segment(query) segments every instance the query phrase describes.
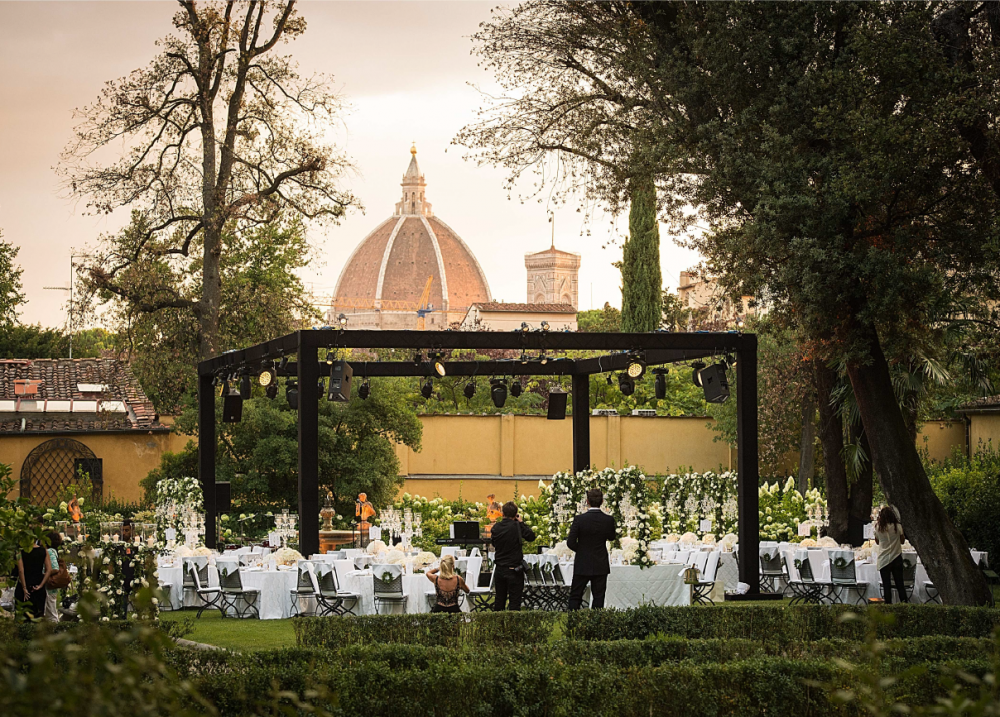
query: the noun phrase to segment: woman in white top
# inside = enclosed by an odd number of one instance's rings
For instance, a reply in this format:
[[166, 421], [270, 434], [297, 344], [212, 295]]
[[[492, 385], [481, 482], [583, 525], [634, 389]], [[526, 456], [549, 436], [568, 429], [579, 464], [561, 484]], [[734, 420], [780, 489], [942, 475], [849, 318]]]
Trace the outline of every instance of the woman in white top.
[[902, 556], [902, 544], [905, 539], [903, 528], [895, 511], [891, 506], [883, 506], [878, 513], [875, 524], [875, 542], [879, 545], [877, 565], [882, 580], [884, 601], [888, 603], [892, 603], [892, 592], [890, 578], [895, 581], [897, 592], [901, 602], [908, 602], [904, 582], [904, 572]]

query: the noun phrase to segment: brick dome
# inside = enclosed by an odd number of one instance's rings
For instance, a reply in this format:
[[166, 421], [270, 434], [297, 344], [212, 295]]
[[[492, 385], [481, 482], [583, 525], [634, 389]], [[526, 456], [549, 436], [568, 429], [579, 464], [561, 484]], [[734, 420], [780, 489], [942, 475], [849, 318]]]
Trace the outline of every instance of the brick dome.
[[424, 199], [426, 183], [417, 163], [414, 147], [410, 163], [401, 183], [403, 194], [394, 214], [363, 239], [347, 261], [338, 280], [331, 314], [346, 313], [353, 328], [413, 329], [417, 327], [417, 307], [429, 277], [433, 277], [428, 300], [435, 310], [426, 316], [425, 329], [447, 329], [449, 323], [461, 321], [472, 304], [490, 300], [489, 287], [484, 273], [474, 255], [458, 234], [432, 213], [430, 203]]

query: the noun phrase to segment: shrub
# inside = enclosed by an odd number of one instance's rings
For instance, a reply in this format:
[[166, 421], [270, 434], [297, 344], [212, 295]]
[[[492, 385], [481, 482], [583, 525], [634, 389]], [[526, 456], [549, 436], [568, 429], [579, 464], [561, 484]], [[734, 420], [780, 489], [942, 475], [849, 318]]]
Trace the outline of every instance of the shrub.
[[964, 536], [971, 547], [988, 552], [992, 555], [1000, 555], [1000, 520], [996, 520], [1000, 512], [1000, 454], [990, 446], [982, 450], [970, 459], [957, 455], [942, 464], [933, 464], [928, 467], [929, 478], [949, 517]]

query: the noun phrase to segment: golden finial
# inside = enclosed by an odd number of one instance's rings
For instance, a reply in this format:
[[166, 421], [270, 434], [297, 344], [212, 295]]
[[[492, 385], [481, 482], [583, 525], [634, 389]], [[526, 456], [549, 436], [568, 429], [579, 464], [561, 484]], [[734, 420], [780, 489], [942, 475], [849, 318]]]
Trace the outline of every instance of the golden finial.
[[415, 145], [415, 140], [412, 144], [411, 150], [409, 151], [412, 153], [410, 154], [415, 156], [417, 152]]

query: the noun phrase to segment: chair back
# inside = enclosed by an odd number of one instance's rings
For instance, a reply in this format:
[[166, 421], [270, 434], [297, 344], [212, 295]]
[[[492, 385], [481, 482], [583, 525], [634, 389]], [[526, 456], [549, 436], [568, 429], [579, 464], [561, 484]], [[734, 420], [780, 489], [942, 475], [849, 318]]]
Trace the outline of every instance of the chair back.
[[451, 555], [457, 559], [459, 548], [455, 546], [444, 546], [441, 550], [441, 558], [447, 555]]
[[783, 575], [780, 553], [776, 545], [772, 547], [761, 547], [759, 550], [761, 573], [763, 575]]
[[809, 558], [809, 551], [801, 549], [794, 552], [794, 566], [798, 573], [800, 581], [804, 583], [811, 583], [815, 582], [814, 576]]
[[313, 570], [315, 569], [314, 564], [307, 561], [300, 561], [297, 568], [297, 580], [296, 589], [298, 593], [312, 593], [316, 590], [314, 583]]
[[903, 577], [904, 585], [913, 587], [915, 581], [917, 565], [916, 553], [902, 553], [903, 565]]
[[238, 571], [240, 566], [240, 561], [238, 557], [231, 558], [227, 556], [226, 558], [220, 558], [216, 560], [216, 567], [220, 575], [224, 572]]
[[831, 576], [831, 582], [835, 584], [853, 584], [857, 582], [855, 566], [855, 555], [853, 551], [835, 550], [831, 550], [829, 553]]
[[468, 566], [469, 558], [457, 558], [454, 563], [455, 573], [462, 578], [462, 580], [468, 583]]
[[473, 547], [469, 554], [469, 558], [481, 557], [481, 553], [479, 548], [477, 547]]
[[708, 560], [710, 554], [702, 551], [698, 551], [692, 555], [692, 565], [697, 568], [700, 574], [704, 575], [706, 571], [707, 560]]
[[377, 564], [372, 566], [374, 595], [380, 597], [403, 598], [403, 579], [402, 570], [399, 565], [391, 564]]
[[192, 575], [192, 570], [197, 569], [202, 581], [204, 587], [208, 586], [208, 556], [197, 556], [195, 557], [186, 557], [182, 558], [183, 574], [183, 586], [187, 588], [196, 588], [197, 586]]
[[676, 552], [675, 558], [676, 562], [683, 564], [688, 564], [689, 558], [691, 551], [682, 549]]
[[330, 560], [339, 560], [346, 559], [346, 552], [342, 550], [337, 550], [333, 551], [328, 551], [327, 554]]
[[363, 556], [358, 556], [353, 559], [355, 569], [359, 570], [363, 570], [367, 568], [371, 563], [371, 556], [361, 555]]
[[336, 596], [339, 592], [339, 582], [337, 578], [336, 569], [330, 564], [320, 565], [318, 571], [318, 580], [317, 591], [325, 597], [331, 597]]
[[227, 571], [222, 569], [219, 570], [219, 584], [223, 591], [230, 592], [243, 592], [243, 586], [239, 569]]
[[715, 581], [720, 559], [720, 551], [712, 551], [708, 556], [703, 573], [702, 580], [706, 582], [713, 582]]

